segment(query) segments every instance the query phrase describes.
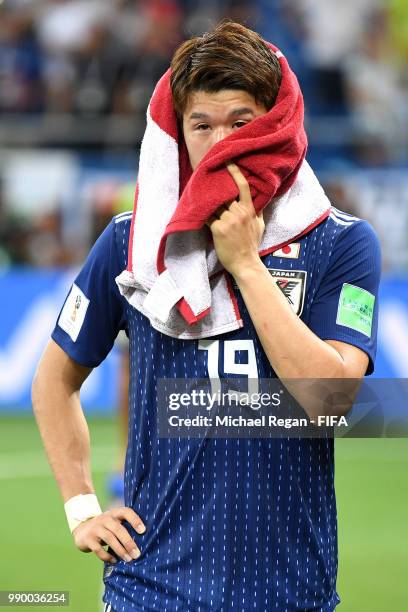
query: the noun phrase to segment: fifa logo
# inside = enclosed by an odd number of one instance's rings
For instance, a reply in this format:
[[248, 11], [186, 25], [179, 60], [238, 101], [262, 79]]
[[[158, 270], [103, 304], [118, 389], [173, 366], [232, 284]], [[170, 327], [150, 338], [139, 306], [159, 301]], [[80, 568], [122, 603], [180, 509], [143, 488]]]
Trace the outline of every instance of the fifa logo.
[[81, 305], [81, 297], [80, 295], [76, 297], [76, 298], [73, 311], [71, 315], [71, 319], [74, 323], [75, 322], [77, 314], [78, 311]]

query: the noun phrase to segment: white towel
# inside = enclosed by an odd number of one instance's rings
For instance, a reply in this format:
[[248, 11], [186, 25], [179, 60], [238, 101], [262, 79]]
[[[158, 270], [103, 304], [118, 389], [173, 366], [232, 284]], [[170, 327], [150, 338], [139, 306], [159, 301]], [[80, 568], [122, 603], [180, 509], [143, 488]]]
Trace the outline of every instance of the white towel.
[[[148, 317], [154, 328], [169, 336], [184, 339], [204, 338], [221, 334], [242, 327], [243, 323], [238, 311], [230, 276], [219, 263], [214, 247], [209, 243], [207, 226], [197, 230], [170, 234], [167, 239], [165, 257], [167, 270], [158, 275], [156, 264], [158, 248], [166, 227], [178, 203], [178, 194], [166, 192], [163, 196], [169, 207], [163, 212], [163, 200], [158, 200], [156, 193], [149, 194], [148, 186], [152, 184], [153, 193], [157, 184], [157, 168], [153, 166], [142, 166], [139, 173], [144, 177], [140, 182], [139, 204], [142, 193], [149, 200], [152, 215], [148, 214], [148, 206], [138, 205], [138, 223], [135, 228], [133, 244], [133, 256], [139, 267], [131, 271], [125, 270], [116, 279], [121, 292], [134, 307]], [[264, 209], [265, 230], [259, 251], [262, 256], [274, 251], [304, 235], [329, 215], [330, 203], [314, 173], [308, 163], [304, 160], [294, 184], [284, 195], [274, 198]], [[174, 306], [183, 296], [196, 315], [211, 308], [207, 315], [191, 326]], [[178, 181], [167, 168], [169, 184], [178, 185]]]

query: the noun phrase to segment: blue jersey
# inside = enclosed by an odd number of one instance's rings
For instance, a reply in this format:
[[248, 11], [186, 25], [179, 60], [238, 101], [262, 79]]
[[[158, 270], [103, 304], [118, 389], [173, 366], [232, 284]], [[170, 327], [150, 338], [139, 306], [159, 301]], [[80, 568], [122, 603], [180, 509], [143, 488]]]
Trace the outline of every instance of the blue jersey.
[[[126, 329], [130, 342], [129, 438], [125, 469], [125, 503], [141, 516], [148, 530], [141, 536], [127, 526], [142, 552], [140, 559], [105, 566], [105, 599], [117, 612], [144, 611], [257, 611], [334, 610], [340, 600], [336, 590], [337, 560], [337, 523], [334, 484], [334, 445], [332, 439], [266, 438], [158, 438], [157, 432], [157, 381], [164, 378], [208, 378], [210, 350], [220, 378], [229, 376], [237, 363], [248, 364], [248, 373], [265, 379], [274, 375], [237, 287], [237, 302], [245, 325], [240, 329], [206, 340], [180, 340], [161, 334], [120, 295], [114, 279], [126, 266], [131, 215], [126, 213], [116, 216], [95, 244], [66, 301], [52, 337], [75, 361], [86, 366], [96, 367], [109, 352], [120, 329]], [[372, 372], [376, 349], [377, 305], [380, 263], [378, 240], [369, 224], [334, 209], [329, 218], [294, 244], [261, 258], [296, 313], [319, 338], [345, 341], [365, 351], [369, 357], [368, 373]], [[369, 310], [366, 316], [350, 316], [341, 304], [350, 297], [350, 290], [356, 302]]]

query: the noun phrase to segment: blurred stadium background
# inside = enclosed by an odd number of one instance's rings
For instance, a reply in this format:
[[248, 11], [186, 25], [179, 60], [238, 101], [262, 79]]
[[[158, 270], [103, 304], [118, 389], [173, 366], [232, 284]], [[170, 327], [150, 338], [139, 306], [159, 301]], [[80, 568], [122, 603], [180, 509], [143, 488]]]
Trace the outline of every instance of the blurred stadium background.
[[[2, 545], [0, 589], [62, 589], [71, 591], [71, 611], [100, 611], [101, 567], [98, 560], [75, 551], [67, 528], [60, 498], [47, 466], [31, 413], [30, 385], [35, 366], [46, 343], [71, 280], [95, 240], [112, 215], [131, 208], [147, 102], [155, 83], [167, 67], [174, 48], [186, 37], [203, 32], [224, 15], [244, 22], [281, 47], [298, 75], [305, 97], [310, 161], [335, 206], [370, 220], [380, 236], [383, 249], [383, 275], [377, 377], [408, 377], [408, 2], [404, 0], [238, 0], [0, 0], [0, 482], [0, 541]], [[340, 560], [338, 587], [344, 612], [407, 610], [408, 534], [408, 445], [406, 439], [336, 441]], [[95, 481], [100, 498], [106, 499], [105, 478], [114, 465], [119, 440], [114, 414], [118, 399], [119, 356], [115, 350], [88, 380], [82, 396], [91, 427]]]

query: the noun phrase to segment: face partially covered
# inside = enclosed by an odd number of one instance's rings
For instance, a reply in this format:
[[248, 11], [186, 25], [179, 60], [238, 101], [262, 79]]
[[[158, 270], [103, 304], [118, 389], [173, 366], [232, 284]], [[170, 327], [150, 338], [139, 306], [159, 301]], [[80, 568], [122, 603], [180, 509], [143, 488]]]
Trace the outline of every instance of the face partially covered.
[[231, 90], [225, 89], [215, 93], [196, 91], [191, 95], [183, 116], [183, 132], [191, 165], [194, 170], [208, 151], [218, 142], [257, 117], [266, 114], [267, 110], [262, 104], [258, 104], [248, 92], [241, 90]]

